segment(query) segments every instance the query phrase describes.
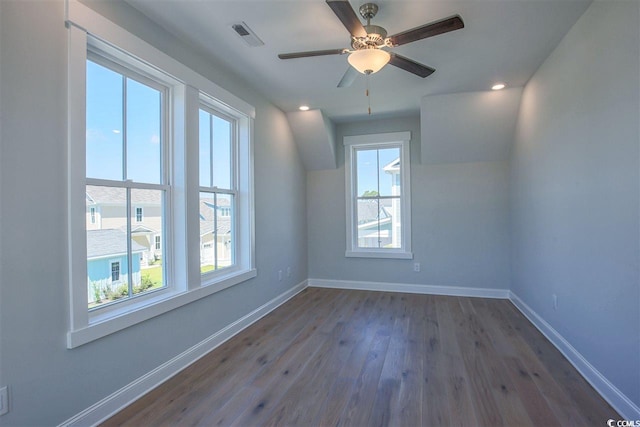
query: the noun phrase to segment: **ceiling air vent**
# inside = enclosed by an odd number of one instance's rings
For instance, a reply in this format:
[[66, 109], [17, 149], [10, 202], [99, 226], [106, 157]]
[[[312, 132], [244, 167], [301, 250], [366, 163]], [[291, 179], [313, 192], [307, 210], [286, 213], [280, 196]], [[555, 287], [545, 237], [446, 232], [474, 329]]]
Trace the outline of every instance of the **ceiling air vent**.
[[246, 23], [242, 22], [236, 23], [231, 25], [232, 28], [248, 46], [252, 47], [256, 47], [264, 45], [264, 42], [250, 29]]

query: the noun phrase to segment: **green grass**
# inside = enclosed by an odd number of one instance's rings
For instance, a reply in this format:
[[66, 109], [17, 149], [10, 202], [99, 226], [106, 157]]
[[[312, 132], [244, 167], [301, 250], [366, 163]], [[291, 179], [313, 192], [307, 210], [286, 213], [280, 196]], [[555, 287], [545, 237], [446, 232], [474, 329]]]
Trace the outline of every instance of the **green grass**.
[[213, 265], [202, 265], [201, 268], [201, 273], [204, 273], [215, 270], [215, 266]]
[[141, 270], [141, 276], [148, 276], [150, 280], [154, 283], [154, 288], [162, 286], [163, 279], [162, 274], [162, 265], [158, 265], [152, 267]]

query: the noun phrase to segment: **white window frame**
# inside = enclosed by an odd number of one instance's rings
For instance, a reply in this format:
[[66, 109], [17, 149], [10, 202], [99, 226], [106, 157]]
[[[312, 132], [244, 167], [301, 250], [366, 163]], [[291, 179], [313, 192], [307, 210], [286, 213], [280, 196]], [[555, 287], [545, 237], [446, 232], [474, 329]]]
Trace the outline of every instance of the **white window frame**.
[[[138, 206], [136, 207], [135, 208], [135, 222], [138, 223], [142, 223], [144, 220], [144, 211], [142, 207]], [[139, 214], [140, 219], [138, 219], [138, 210], [140, 212], [140, 216]]]
[[[212, 116], [228, 121], [231, 125], [231, 167], [230, 188], [220, 188], [216, 186], [200, 186], [199, 191], [201, 193], [215, 194], [214, 199], [219, 195], [228, 195], [232, 197], [235, 205], [237, 200], [238, 193], [237, 186], [239, 179], [236, 172], [239, 168], [237, 150], [238, 152], [238, 127], [237, 118], [226, 114], [216, 109], [216, 101], [201, 93], [199, 108]], [[218, 275], [223, 274], [230, 270], [236, 269], [236, 249], [235, 242], [232, 254], [232, 265], [224, 268], [210, 271], [202, 274], [204, 283], [214, 283]], [[235, 241], [236, 232], [235, 225], [238, 219], [239, 210], [235, 209], [235, 214], [231, 221], [231, 229], [232, 241]], [[213, 244], [216, 261], [217, 263], [217, 234]], [[223, 208], [216, 208], [214, 215], [214, 225], [218, 217], [218, 212], [222, 212]], [[213, 147], [210, 145], [211, 154], [213, 157]], [[214, 178], [210, 176], [210, 181]]]
[[[410, 148], [411, 132], [400, 132], [350, 136], [345, 136], [343, 142], [345, 149], [346, 236], [346, 257], [407, 259], [413, 259], [411, 248], [411, 199], [410, 176]], [[357, 237], [357, 178], [356, 151], [364, 149], [396, 148], [400, 148], [401, 170], [401, 194], [400, 198], [402, 247], [398, 248], [362, 248], [358, 246]]]
[[90, 206], [90, 223], [92, 224], [96, 224], [96, 208], [92, 206], [91, 208]]
[[[110, 21], [76, 0], [67, 0], [66, 19], [68, 30], [68, 204], [69, 256], [68, 260], [70, 309], [67, 348], [74, 348], [164, 313], [255, 277], [253, 185], [253, 162], [252, 143], [254, 107]], [[85, 166], [86, 160], [86, 61], [90, 46], [107, 52], [120, 62], [127, 63], [132, 58], [146, 66], [145, 71], [152, 77], [170, 85], [170, 119], [166, 137], [169, 162], [170, 201], [164, 201], [169, 231], [163, 231], [163, 260], [167, 267], [167, 287], [159, 292], [154, 292], [90, 313], [88, 309], [87, 274]], [[215, 102], [216, 109], [238, 120], [239, 157], [237, 209], [242, 211], [237, 224], [238, 268], [216, 277], [214, 281], [205, 284], [201, 279], [199, 261], [199, 211], [198, 148], [187, 141], [198, 141], [198, 110], [201, 96], [206, 96]]]

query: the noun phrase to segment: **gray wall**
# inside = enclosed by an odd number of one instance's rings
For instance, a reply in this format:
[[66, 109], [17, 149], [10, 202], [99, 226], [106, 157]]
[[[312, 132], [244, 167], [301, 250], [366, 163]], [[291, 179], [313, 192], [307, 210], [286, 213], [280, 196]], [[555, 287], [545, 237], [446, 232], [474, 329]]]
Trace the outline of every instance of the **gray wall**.
[[[307, 174], [307, 190], [309, 277], [316, 279], [370, 281], [393, 283], [509, 289], [508, 184], [508, 166], [506, 162], [459, 163], [420, 165], [420, 117], [414, 117], [356, 122], [337, 125], [336, 141], [339, 168], [334, 170], [312, 171]], [[345, 180], [343, 136], [402, 131], [411, 130], [412, 241], [414, 260], [345, 258]], [[421, 262], [421, 273], [413, 272], [413, 262]]]
[[[257, 278], [73, 350], [65, 348], [68, 315], [66, 237], [66, 110], [66, 31], [64, 25], [64, 5], [62, 1], [0, 1], [0, 52], [1, 129], [0, 188], [2, 199], [0, 215], [0, 271], [0, 385], [10, 385], [12, 412], [0, 418], [0, 425], [56, 425], [141, 376], [300, 282], [307, 278], [305, 201], [306, 197], [305, 173], [284, 114], [257, 92], [220, 65], [207, 62], [206, 56], [181, 43], [126, 5], [103, 2], [98, 6], [114, 20], [256, 107], [255, 137], [256, 237]], [[292, 267], [292, 277], [277, 281], [277, 270]]]
[[[511, 169], [512, 249], [512, 290], [577, 349], [589, 362], [636, 404], [640, 406], [640, 343], [639, 226], [639, 117], [639, 3], [635, 1], [596, 1], [589, 8], [533, 77], [524, 91], [515, 143], [512, 150]], [[558, 295], [558, 311], [553, 309], [552, 294]]]

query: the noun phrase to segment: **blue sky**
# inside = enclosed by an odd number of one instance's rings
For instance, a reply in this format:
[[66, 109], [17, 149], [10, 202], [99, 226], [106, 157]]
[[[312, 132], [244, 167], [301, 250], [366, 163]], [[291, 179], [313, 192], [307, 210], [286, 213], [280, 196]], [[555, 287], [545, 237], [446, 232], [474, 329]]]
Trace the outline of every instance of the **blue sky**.
[[[161, 143], [163, 137], [161, 123], [161, 91], [121, 75], [92, 61], [87, 61], [86, 171], [89, 178], [116, 180], [130, 179], [136, 182], [161, 184]], [[199, 143], [200, 151], [200, 185], [230, 188], [231, 126], [230, 122], [201, 110], [200, 115]], [[126, 136], [126, 170], [122, 167], [125, 154], [123, 142]], [[122, 100], [126, 90], [126, 103]], [[213, 162], [211, 158], [211, 145], [213, 149]], [[126, 127], [124, 118], [126, 108]]]
[[[161, 144], [162, 132], [160, 122], [160, 103], [161, 95], [159, 91], [131, 79], [125, 79], [119, 74], [88, 60], [87, 65], [87, 149], [86, 164], [88, 177], [114, 180], [131, 179], [137, 182], [154, 183], [161, 184]], [[127, 141], [126, 160], [126, 172], [123, 168], [123, 140], [125, 136]], [[126, 128], [124, 124], [123, 79], [126, 90]]]
[[383, 169], [387, 164], [399, 157], [399, 148], [391, 148], [393, 149], [371, 150], [367, 150], [357, 151], [357, 195], [362, 196], [365, 191], [378, 191], [381, 196], [391, 196], [391, 186], [392, 180], [390, 175], [386, 173]]

